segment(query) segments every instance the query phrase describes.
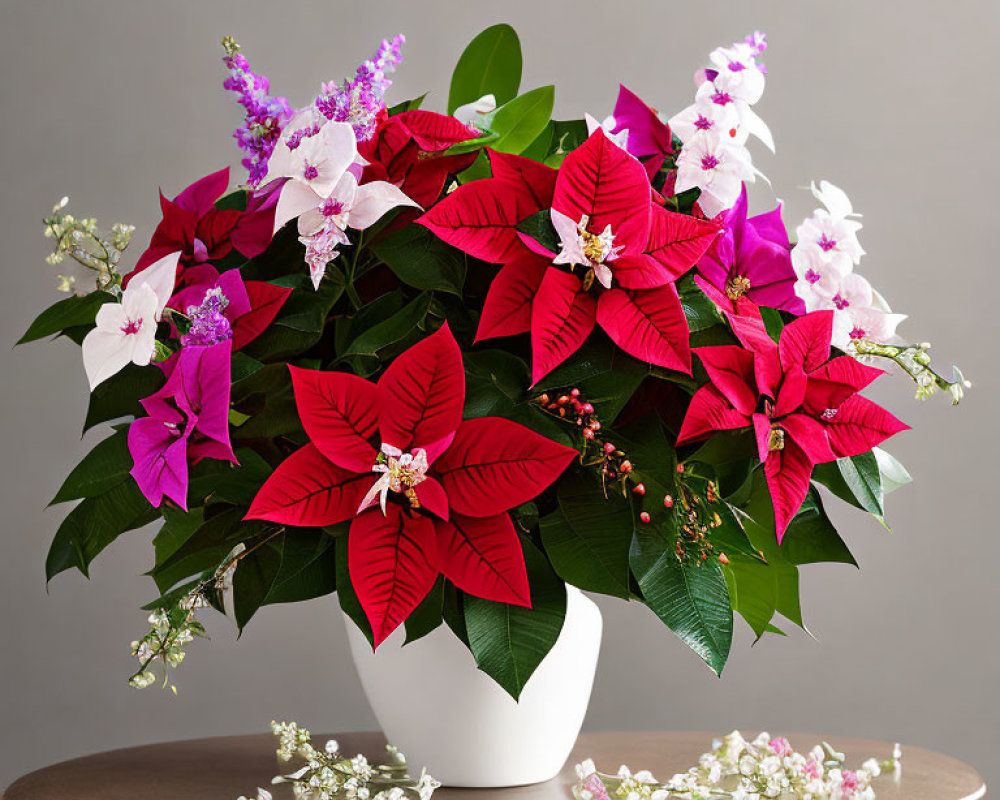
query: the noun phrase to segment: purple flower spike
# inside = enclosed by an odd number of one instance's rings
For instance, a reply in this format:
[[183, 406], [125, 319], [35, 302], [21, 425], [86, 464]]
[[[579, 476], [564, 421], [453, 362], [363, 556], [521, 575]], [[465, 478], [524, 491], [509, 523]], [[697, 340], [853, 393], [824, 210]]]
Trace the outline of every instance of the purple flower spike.
[[349, 122], [354, 128], [356, 137], [359, 143], [371, 139], [377, 127], [377, 116], [385, 107], [385, 92], [392, 82], [386, 77], [402, 60], [401, 48], [406, 38], [400, 34], [390, 40], [384, 40], [374, 57], [362, 63], [357, 69], [353, 79], [347, 79], [339, 88], [335, 82], [323, 84], [321, 94], [315, 99], [315, 106], [327, 119], [338, 122]]
[[248, 182], [250, 186], [257, 187], [266, 174], [268, 160], [284, 126], [294, 113], [285, 97], [274, 97], [269, 94], [269, 81], [265, 76], [254, 73], [245, 57], [239, 51], [239, 45], [229, 37], [222, 42], [227, 54], [222, 59], [231, 73], [223, 85], [225, 89], [237, 93], [238, 101], [245, 109], [244, 123], [233, 132], [239, 146], [246, 155], [241, 162], [249, 172]]

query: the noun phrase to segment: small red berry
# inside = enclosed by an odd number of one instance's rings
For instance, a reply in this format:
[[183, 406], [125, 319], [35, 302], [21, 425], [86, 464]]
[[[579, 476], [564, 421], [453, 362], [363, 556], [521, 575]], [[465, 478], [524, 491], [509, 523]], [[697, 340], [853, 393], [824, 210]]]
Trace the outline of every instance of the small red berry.
[[604, 446], [605, 453], [610, 454], [615, 451], [615, 446], [612, 442], [607, 442]]
[[633, 492], [640, 495], [645, 495], [646, 491], [646, 487], [643, 483], [639, 483], [633, 488]]
[[721, 552], [718, 557], [719, 562], [725, 565], [729, 564], [730, 562], [726, 554]]
[[601, 423], [597, 420], [595, 419], [591, 424], [592, 427], [596, 430], [600, 430], [601, 428]]
[[593, 429], [589, 427], [585, 427], [582, 432], [583, 438], [590, 440], [594, 438], [594, 433]]
[[556, 402], [560, 405], [564, 405], [569, 401], [569, 397], [565, 395], [563, 395], [558, 398]]
[[573, 398], [577, 398], [580, 394], [580, 390], [577, 388], [573, 388], [570, 393]]
[[621, 463], [620, 468], [622, 472], [627, 473], [632, 472], [632, 466], [629, 460], [626, 459]]
[[651, 520], [650, 514], [646, 511], [640, 512], [640, 520], [644, 523], [648, 524]]
[[584, 403], [581, 407], [581, 411], [584, 413], [590, 414], [594, 412], [594, 407], [590, 402]]
[[538, 398], [536, 398], [537, 402], [543, 405], [548, 404], [550, 399], [548, 394], [542, 393]]
[[672, 508], [674, 504], [674, 500], [670, 494], [664, 496], [663, 504], [665, 508]]
[[683, 474], [685, 470], [684, 464], [682, 463], [678, 463], [676, 467], [676, 471], [681, 474]]

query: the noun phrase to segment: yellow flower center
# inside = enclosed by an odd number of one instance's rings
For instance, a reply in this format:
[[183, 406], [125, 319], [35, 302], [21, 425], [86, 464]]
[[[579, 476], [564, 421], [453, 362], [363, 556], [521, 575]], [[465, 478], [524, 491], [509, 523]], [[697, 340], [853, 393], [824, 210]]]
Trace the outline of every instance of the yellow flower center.
[[769, 452], [779, 451], [784, 449], [785, 440], [785, 434], [784, 430], [776, 426], [772, 426], [769, 432], [767, 445]]
[[586, 230], [581, 230], [580, 235], [584, 243], [583, 252], [587, 259], [593, 263], [599, 263], [603, 262], [605, 254], [605, 247], [599, 236], [592, 233]]
[[750, 280], [744, 276], [737, 276], [732, 278], [727, 282], [726, 289], [726, 295], [732, 301], [736, 301], [750, 290], [751, 286]]

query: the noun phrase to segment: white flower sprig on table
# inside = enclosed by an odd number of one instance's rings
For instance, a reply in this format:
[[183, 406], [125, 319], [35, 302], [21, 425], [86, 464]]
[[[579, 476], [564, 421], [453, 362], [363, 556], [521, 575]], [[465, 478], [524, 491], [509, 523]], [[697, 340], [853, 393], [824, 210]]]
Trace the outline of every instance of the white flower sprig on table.
[[[321, 751], [312, 745], [310, 732], [291, 722], [271, 722], [272, 731], [279, 739], [277, 754], [279, 760], [286, 762], [298, 757], [307, 763], [292, 774], [275, 776], [271, 784], [291, 783], [294, 795], [299, 800], [429, 800], [440, 784], [423, 769], [417, 781], [408, 776], [405, 756], [393, 745], [387, 745], [388, 764], [372, 764], [361, 754], [349, 758], [341, 753], [337, 741], [329, 739]], [[271, 793], [259, 787], [255, 800], [271, 800]], [[237, 800], [249, 800], [242, 796]]]
[[713, 742], [713, 750], [701, 756], [698, 765], [660, 784], [647, 769], [633, 774], [624, 764], [615, 776], [597, 772], [593, 761], [588, 759], [575, 767], [579, 780], [573, 788], [574, 796], [579, 800], [724, 800], [875, 800], [873, 780], [886, 772], [899, 776], [901, 765], [900, 745], [895, 746], [892, 757], [884, 761], [869, 759], [857, 770], [845, 769], [846, 757], [824, 742], [805, 755], [795, 752], [787, 740], [762, 733], [751, 742], [746, 741], [738, 731]]

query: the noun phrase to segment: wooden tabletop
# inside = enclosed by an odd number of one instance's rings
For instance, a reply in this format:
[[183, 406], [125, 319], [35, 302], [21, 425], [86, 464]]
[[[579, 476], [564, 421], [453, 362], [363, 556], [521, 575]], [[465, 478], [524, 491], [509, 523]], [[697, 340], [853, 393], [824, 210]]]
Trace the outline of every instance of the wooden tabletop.
[[[269, 735], [251, 735], [176, 742], [117, 750], [64, 762], [24, 776], [8, 788], [0, 800], [161, 800], [233, 800], [241, 794], [254, 796], [257, 785], [274, 790], [275, 799], [292, 797], [288, 786], [270, 787], [270, 780], [279, 770], [274, 753], [275, 739]], [[695, 764], [700, 754], [710, 749], [712, 734], [688, 732], [594, 732], [582, 734], [561, 776], [547, 783], [511, 789], [440, 789], [434, 800], [488, 800], [491, 793], [508, 800], [570, 800], [569, 788], [575, 779], [572, 766], [585, 758], [593, 758], [601, 771], [614, 773], [623, 762], [634, 770], [650, 769], [661, 781]], [[902, 778], [898, 784], [890, 777], [879, 779], [875, 786], [878, 800], [978, 800], [986, 795], [985, 783], [974, 769], [951, 757], [904, 745]], [[848, 756], [848, 766], [857, 767], [867, 757], [886, 758], [891, 755], [891, 744], [833, 736], [829, 742]], [[363, 753], [374, 759], [383, 754], [384, 739], [380, 733], [366, 732], [313, 737], [316, 743], [336, 737], [344, 753]], [[808, 750], [822, 737], [798, 735], [788, 737], [795, 749]]]

